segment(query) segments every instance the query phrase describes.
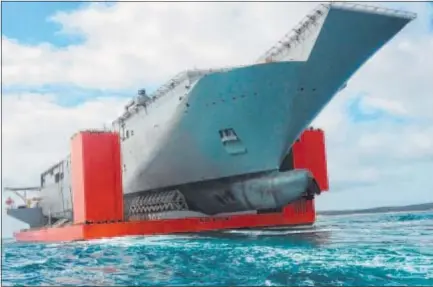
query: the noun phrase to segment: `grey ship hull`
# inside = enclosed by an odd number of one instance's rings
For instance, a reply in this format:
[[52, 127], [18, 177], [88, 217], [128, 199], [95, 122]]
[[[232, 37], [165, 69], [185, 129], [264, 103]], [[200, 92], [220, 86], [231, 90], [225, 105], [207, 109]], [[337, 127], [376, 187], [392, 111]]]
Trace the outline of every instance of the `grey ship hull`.
[[[278, 62], [266, 63], [214, 72], [201, 77], [188, 92], [164, 96], [167, 102], [173, 99], [172, 110], [156, 109], [156, 113], [162, 113], [167, 120], [155, 124], [152, 128], [143, 127], [144, 120], [129, 120], [125, 122], [125, 129], [134, 131], [134, 135], [124, 140], [122, 145], [125, 168], [124, 193], [129, 194], [143, 191], [179, 187], [183, 185], [210, 181], [244, 175], [277, 171], [295, 140], [300, 134], [364, 62], [409, 22], [411, 18], [367, 12], [363, 10], [340, 8], [325, 9], [315, 25], [298, 46], [303, 53], [296, 51], [282, 55]], [[206, 198], [206, 189], [191, 188], [192, 192], [184, 192], [190, 201], [200, 201]], [[236, 135], [234, 140], [225, 145], [219, 131], [232, 128]], [[149, 143], [158, 129], [159, 133], [156, 144]], [[220, 189], [221, 196], [226, 190]], [[228, 212], [220, 208], [219, 212]], [[149, 121], [153, 115], [148, 114]]]

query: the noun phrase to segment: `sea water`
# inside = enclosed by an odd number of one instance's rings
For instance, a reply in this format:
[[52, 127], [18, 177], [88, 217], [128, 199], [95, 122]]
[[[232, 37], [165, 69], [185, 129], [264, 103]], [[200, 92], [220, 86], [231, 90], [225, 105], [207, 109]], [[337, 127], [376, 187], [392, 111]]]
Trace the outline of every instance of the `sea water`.
[[107, 239], [85, 242], [46, 244], [27, 244], [8, 241], [2, 244], [2, 286], [20, 285], [89, 286], [103, 285], [108, 286], [178, 285], [247, 286], [272, 286], [276, 285], [305, 286], [313, 285], [326, 286], [433, 286], [433, 211], [412, 213], [391, 213], [359, 215], [318, 217], [315, 227], [300, 230], [244, 231], [219, 232], [197, 235], [157, 236]]

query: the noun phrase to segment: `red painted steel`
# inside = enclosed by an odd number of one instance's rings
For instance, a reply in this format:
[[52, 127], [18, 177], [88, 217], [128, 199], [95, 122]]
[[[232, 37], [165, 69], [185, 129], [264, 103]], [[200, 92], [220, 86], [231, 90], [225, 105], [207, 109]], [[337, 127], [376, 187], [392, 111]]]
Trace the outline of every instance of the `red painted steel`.
[[74, 223], [117, 221], [123, 220], [123, 199], [121, 169], [120, 141], [117, 133], [105, 132], [81, 132], [72, 137], [71, 150], [72, 188], [73, 196]]
[[321, 130], [305, 130], [298, 141], [293, 145], [293, 153], [294, 169], [300, 169], [304, 168], [310, 170], [315, 178], [322, 192], [323, 191], [329, 191], [329, 186], [326, 155], [325, 145], [325, 141], [324, 132]]
[[125, 236], [148, 235], [183, 233], [194, 233], [204, 231], [231, 229], [253, 228], [283, 226], [312, 225], [315, 221], [315, 209], [313, 200], [301, 200], [285, 207], [282, 212], [256, 215], [241, 215], [221, 217], [186, 218], [159, 220], [134, 221], [111, 223], [87, 224], [80, 224], [63, 227], [24, 231], [15, 234], [15, 238], [19, 241], [26, 241], [30, 242], [39, 241], [44, 242], [82, 240], [86, 240]]
[[24, 242], [47, 242], [70, 241], [82, 240], [85, 238], [84, 234], [83, 225], [74, 225], [72, 226], [68, 226], [56, 228], [44, 228], [32, 230], [23, 231], [15, 233], [14, 232], [14, 236], [17, 241]]

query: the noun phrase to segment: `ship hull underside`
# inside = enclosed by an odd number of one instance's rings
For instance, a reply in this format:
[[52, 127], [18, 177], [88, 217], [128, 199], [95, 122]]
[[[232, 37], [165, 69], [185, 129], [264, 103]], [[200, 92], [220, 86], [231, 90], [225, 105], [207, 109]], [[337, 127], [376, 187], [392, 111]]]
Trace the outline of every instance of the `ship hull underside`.
[[[188, 184], [152, 192], [147, 191], [139, 193], [130, 194], [125, 196], [125, 218], [131, 218], [146, 219], [148, 214], [158, 214], [158, 216], [171, 216], [176, 212], [183, 212], [180, 216], [184, 217], [191, 211], [191, 215], [197, 215], [196, 211], [204, 216], [228, 213], [267, 211], [276, 210], [302, 197], [312, 199], [316, 194], [320, 194], [320, 190], [312, 175], [308, 170], [299, 169], [280, 172], [279, 171], [254, 174]], [[176, 192], [184, 198], [184, 204], [174, 197], [167, 201], [164, 192], [167, 194], [171, 192]], [[156, 202], [163, 203], [156, 206]]]

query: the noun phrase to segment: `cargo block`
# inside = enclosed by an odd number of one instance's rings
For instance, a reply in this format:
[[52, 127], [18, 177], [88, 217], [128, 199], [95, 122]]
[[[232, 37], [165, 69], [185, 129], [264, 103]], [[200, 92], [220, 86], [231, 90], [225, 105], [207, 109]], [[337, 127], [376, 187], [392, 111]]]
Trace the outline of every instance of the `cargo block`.
[[72, 179], [71, 184], [73, 196], [73, 211], [75, 224], [81, 223], [115, 221], [123, 220], [123, 202], [122, 181], [121, 164], [120, 143], [119, 134], [110, 132], [86, 132], [77, 133], [72, 139], [71, 146], [71, 167]]

